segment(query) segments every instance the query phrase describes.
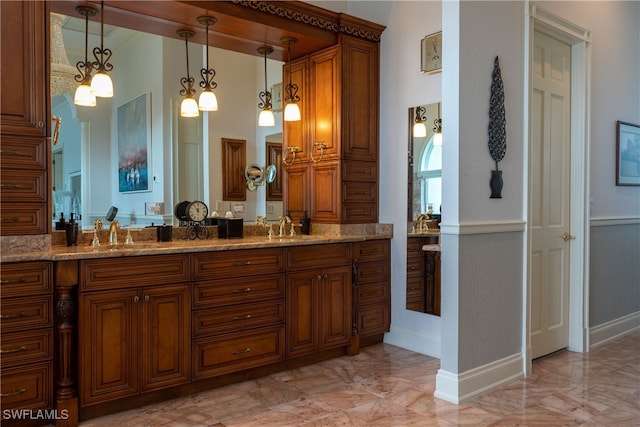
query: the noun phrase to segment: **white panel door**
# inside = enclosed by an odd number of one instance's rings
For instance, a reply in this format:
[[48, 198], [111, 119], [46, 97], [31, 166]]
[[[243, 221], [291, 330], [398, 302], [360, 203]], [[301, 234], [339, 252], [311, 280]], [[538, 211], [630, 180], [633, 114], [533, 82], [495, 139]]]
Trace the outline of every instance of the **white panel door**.
[[532, 357], [536, 358], [566, 347], [569, 343], [569, 243], [568, 239], [570, 214], [570, 132], [571, 46], [535, 31], [532, 68], [532, 81], [530, 129], [531, 148], [530, 159], [530, 187], [532, 243], [531, 248], [531, 283], [530, 292]]
[[178, 193], [175, 197], [175, 203], [179, 203], [183, 201], [203, 200], [204, 196], [203, 151], [202, 118], [187, 118], [179, 117], [178, 153], [174, 154], [177, 159], [173, 159], [178, 162]]

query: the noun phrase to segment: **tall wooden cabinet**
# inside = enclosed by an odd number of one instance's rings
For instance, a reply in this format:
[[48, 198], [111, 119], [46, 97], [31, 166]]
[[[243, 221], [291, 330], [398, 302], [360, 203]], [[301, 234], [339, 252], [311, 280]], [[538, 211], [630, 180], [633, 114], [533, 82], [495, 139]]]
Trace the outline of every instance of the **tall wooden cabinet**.
[[[378, 190], [379, 46], [377, 42], [373, 42], [346, 35], [341, 35], [339, 44], [299, 59], [291, 63], [292, 82], [299, 86], [300, 104], [303, 120], [299, 122], [284, 122], [283, 156], [290, 165], [285, 167], [286, 174], [284, 200], [286, 209], [296, 220], [307, 210], [312, 221], [324, 223], [375, 223], [378, 219]], [[289, 65], [284, 64], [284, 82], [288, 81]], [[296, 156], [293, 162], [292, 148], [296, 146]]]
[[48, 203], [50, 188], [48, 170], [50, 151], [47, 138], [50, 130], [49, 63], [48, 59], [49, 31], [48, 1], [2, 1], [0, 5], [1, 32], [0, 43], [1, 71], [0, 124], [2, 144], [1, 151], [0, 190], [0, 235], [23, 235], [46, 234], [50, 229], [50, 223]]

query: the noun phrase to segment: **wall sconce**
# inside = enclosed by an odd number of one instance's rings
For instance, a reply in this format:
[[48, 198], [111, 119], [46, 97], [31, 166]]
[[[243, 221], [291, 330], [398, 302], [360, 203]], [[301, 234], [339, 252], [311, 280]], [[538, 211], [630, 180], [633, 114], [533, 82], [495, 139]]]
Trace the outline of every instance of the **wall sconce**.
[[273, 48], [270, 46], [262, 46], [257, 49], [264, 57], [264, 78], [265, 90], [259, 94], [260, 103], [257, 105], [261, 110], [258, 120], [258, 126], [275, 126], [275, 119], [272, 110], [272, 93], [267, 90], [267, 55], [273, 53]]
[[433, 132], [434, 130], [433, 145], [436, 146], [441, 146], [442, 144], [442, 120], [440, 117], [440, 103], [438, 103], [438, 116], [434, 121], [434, 125]]
[[112, 53], [110, 49], [105, 49], [103, 45], [104, 37], [104, 0], [101, 3], [101, 35], [100, 48], [96, 47], [93, 49], [93, 53], [96, 60], [92, 65], [97, 71], [91, 80], [91, 93], [97, 97], [103, 97], [108, 98], [113, 97], [113, 86], [112, 81], [107, 72], [112, 71], [114, 66], [108, 62], [110, 60]]
[[[298, 85], [292, 83], [291, 60], [291, 45], [297, 42], [297, 39], [289, 37], [281, 38], [281, 43], [288, 45], [288, 51], [289, 81], [286, 87], [285, 105], [284, 114], [284, 121], [301, 121], [301, 115], [299, 107], [297, 103], [301, 98], [297, 95], [298, 89]], [[294, 153], [294, 160], [295, 158], [295, 151]]]
[[[297, 146], [290, 146], [292, 147], [287, 147], [287, 152], [282, 160], [283, 164], [287, 166], [291, 166], [295, 161], [296, 157], [296, 153], [300, 150]], [[290, 162], [286, 162], [289, 155], [289, 153], [292, 153], [292, 159]]]
[[74, 97], [74, 104], [82, 106], [96, 106], [96, 97], [91, 91], [90, 82], [91, 84], [91, 72], [93, 69], [93, 63], [88, 61], [88, 17], [97, 15], [97, 11], [95, 8], [88, 6], [77, 6], [76, 11], [85, 17], [85, 57], [84, 61], [78, 61], [76, 65], [79, 74], [75, 75], [74, 79], [81, 84], [76, 89]]
[[183, 89], [179, 90], [180, 95], [184, 96], [181, 105], [180, 115], [183, 117], [199, 117], [199, 110], [198, 105], [193, 96], [196, 92], [193, 88], [194, 78], [189, 75], [188, 39], [195, 35], [194, 31], [186, 29], [181, 29], [176, 32], [180, 37], [185, 39], [186, 57], [186, 62], [187, 76], [180, 79], [180, 82]]
[[201, 68], [200, 73], [203, 80], [198, 84], [203, 90], [198, 99], [198, 109], [204, 111], [218, 111], [218, 103], [217, 98], [213, 90], [217, 87], [217, 83], [213, 81], [216, 73], [214, 69], [209, 67], [209, 44], [208, 40], [209, 26], [214, 24], [218, 21], [210, 16], [199, 16], [197, 19], [199, 23], [206, 26], [206, 68]]
[[418, 138], [426, 137], [427, 133], [426, 127], [424, 123], [428, 117], [425, 116], [426, 108], [422, 106], [419, 106], [415, 108], [416, 114], [413, 127], [413, 137]]

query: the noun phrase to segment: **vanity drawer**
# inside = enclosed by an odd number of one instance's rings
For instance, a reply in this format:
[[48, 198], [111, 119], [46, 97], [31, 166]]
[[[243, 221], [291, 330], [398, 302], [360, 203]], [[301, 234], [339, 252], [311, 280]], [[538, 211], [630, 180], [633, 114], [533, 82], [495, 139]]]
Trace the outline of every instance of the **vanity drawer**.
[[277, 248], [271, 248], [267, 249], [221, 251], [205, 253], [198, 253], [193, 255], [193, 262], [194, 280], [200, 280], [217, 279], [229, 277], [248, 276], [253, 276], [261, 274], [267, 274], [284, 272], [285, 258], [283, 249]]
[[408, 277], [407, 282], [406, 289], [407, 299], [412, 298], [420, 298], [420, 299], [424, 298], [425, 284], [424, 277]]
[[353, 243], [352, 252], [353, 259], [357, 262], [362, 261], [367, 261], [380, 260], [389, 261], [390, 247], [390, 243], [388, 239], [382, 239], [380, 240], [371, 240]]
[[10, 332], [35, 328], [49, 327], [53, 325], [53, 317], [52, 296], [36, 296], [34, 297], [8, 298], [2, 298], [0, 304], [0, 311], [1, 327], [3, 332]]
[[284, 299], [271, 301], [246, 304], [242, 304], [219, 308], [199, 310], [193, 311], [192, 318], [192, 331], [194, 338], [210, 335], [239, 331], [253, 328], [273, 325], [283, 323], [285, 318], [285, 308]]
[[114, 259], [85, 260], [80, 262], [80, 269], [81, 289], [86, 291], [95, 290], [138, 287], [181, 283], [190, 281], [189, 260], [189, 255], [159, 255], [135, 257], [125, 257]]
[[425, 271], [425, 262], [424, 255], [420, 257], [412, 257], [407, 259], [407, 277], [424, 277]]
[[348, 161], [342, 162], [342, 171], [343, 181], [376, 182], [378, 178], [377, 162]]
[[0, 385], [2, 395], [0, 402], [2, 409], [44, 409], [51, 408], [53, 404], [53, 377], [52, 362], [48, 362], [24, 367], [15, 367], [2, 370]]
[[262, 328], [244, 332], [220, 335], [214, 338], [205, 338], [194, 341], [192, 347], [193, 380], [211, 377], [252, 368], [285, 360], [285, 326], [273, 326], [275, 327]]
[[390, 264], [387, 262], [382, 262], [379, 261], [375, 262], [357, 263], [356, 270], [356, 284], [360, 285], [368, 283], [381, 282], [388, 282], [390, 275]]
[[377, 303], [375, 304], [358, 307], [356, 315], [358, 334], [362, 337], [386, 332], [389, 330], [390, 320], [390, 307], [388, 303]]
[[342, 214], [343, 222], [347, 224], [351, 223], [356, 224], [373, 223], [377, 222], [378, 206], [376, 202], [365, 203], [361, 202], [344, 201], [342, 208]]
[[6, 236], [15, 235], [33, 235], [46, 234], [48, 231], [48, 224], [47, 203], [0, 203], [0, 235]]
[[2, 367], [4, 369], [9, 366], [48, 360], [53, 356], [53, 330], [50, 328], [26, 332], [3, 333], [1, 337], [0, 350]]
[[2, 145], [0, 151], [0, 164], [2, 169], [36, 169], [45, 170], [47, 166], [46, 153], [46, 145], [41, 138], [28, 138], [23, 136], [7, 135], [2, 134]]
[[340, 243], [336, 244], [331, 244], [304, 246], [291, 247], [287, 249], [287, 271], [319, 268], [323, 269], [329, 266], [336, 266], [347, 265], [351, 263], [351, 245], [348, 243]]
[[0, 272], [2, 291], [2, 298], [17, 296], [35, 295], [52, 292], [52, 275], [53, 267], [51, 262], [27, 262], [23, 263], [11, 263], [3, 264]]
[[356, 304], [359, 306], [379, 302], [389, 302], [389, 292], [390, 290], [388, 282], [379, 282], [363, 285], [358, 285], [356, 288]]
[[372, 203], [377, 200], [377, 183], [357, 182], [343, 182], [343, 191], [342, 193], [344, 202], [365, 202]]
[[216, 307], [275, 299], [284, 297], [285, 293], [285, 280], [283, 274], [274, 274], [245, 278], [224, 279], [213, 281], [198, 282], [194, 284], [193, 301], [193, 309], [212, 307]]
[[0, 172], [0, 200], [3, 202], [24, 202], [45, 203], [47, 199], [47, 172], [40, 170], [18, 170], [2, 169]]

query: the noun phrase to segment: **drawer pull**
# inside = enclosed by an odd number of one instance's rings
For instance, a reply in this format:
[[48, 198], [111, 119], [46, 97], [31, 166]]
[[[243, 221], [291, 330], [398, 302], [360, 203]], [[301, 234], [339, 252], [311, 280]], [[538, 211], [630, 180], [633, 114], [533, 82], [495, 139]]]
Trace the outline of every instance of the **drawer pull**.
[[245, 288], [243, 289], [236, 289], [232, 292], [235, 293], [246, 293], [251, 291], [251, 288]]
[[232, 266], [236, 267], [235, 266], [251, 265], [251, 261], [249, 260], [245, 261], [232, 262]]
[[411, 286], [410, 288], [409, 286], [409, 290], [414, 290], [417, 288], [415, 286]]
[[8, 280], [0, 280], [0, 284], [7, 284], [20, 283], [24, 283], [28, 280], [26, 278], [22, 277], [20, 277], [20, 278]]
[[2, 217], [1, 220], [1, 222], [19, 222], [19, 217]]
[[0, 184], [0, 188], [7, 188], [16, 189], [27, 188], [23, 186], [18, 184]]
[[238, 350], [232, 351], [232, 354], [241, 354], [248, 353], [250, 352], [250, 348], [246, 348], [242, 350]]
[[11, 155], [17, 155], [22, 154], [20, 151], [16, 150], [11, 150], [1, 149], [0, 152], [0, 154]]
[[234, 315], [233, 320], [240, 320], [249, 319], [251, 318], [251, 314], [248, 314], [244, 316], [235, 316]]
[[7, 397], [25, 393], [27, 390], [23, 388], [17, 391], [8, 393], [0, 393], [0, 397]]
[[26, 350], [26, 347], [24, 346], [20, 346], [19, 348], [9, 349], [11, 350], [6, 350], [0, 349], [0, 354], [5, 354], [16, 353], [21, 352]]
[[1, 315], [0, 314], [0, 319], [8, 319], [26, 317], [27, 315], [27, 313], [23, 311], [21, 312], [13, 314]]

